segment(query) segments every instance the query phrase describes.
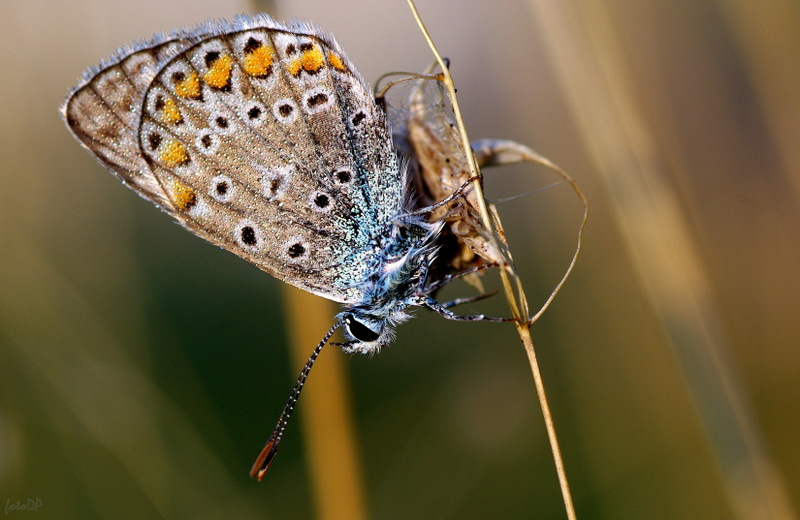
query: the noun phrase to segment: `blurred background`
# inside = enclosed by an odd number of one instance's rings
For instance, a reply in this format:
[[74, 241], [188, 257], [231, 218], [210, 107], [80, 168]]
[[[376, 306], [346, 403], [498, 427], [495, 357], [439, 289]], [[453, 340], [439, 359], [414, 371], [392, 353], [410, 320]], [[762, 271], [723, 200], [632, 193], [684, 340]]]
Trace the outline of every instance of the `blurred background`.
[[[369, 82], [392, 70], [420, 71], [433, 60], [404, 1], [337, 3], [301, 0], [262, 5], [226, 0], [55, 3], [6, 0], [0, 25], [4, 78], [0, 85], [0, 452], [0, 503], [9, 517], [25, 518], [565, 518], [565, 514], [527, 360], [511, 324], [453, 323], [425, 310], [399, 328], [397, 342], [372, 359], [323, 350], [276, 462], [260, 485], [246, 474], [266, 441], [302, 362], [329, 326], [334, 307], [303, 299], [247, 263], [187, 233], [108, 174], [73, 140], [59, 118], [58, 107], [83, 70], [120, 46], [157, 32], [264, 8], [278, 19], [310, 19], [334, 33]], [[469, 2], [420, 0], [418, 8], [442, 54], [450, 58], [470, 138], [507, 138], [529, 145], [576, 177], [591, 203], [584, 248], [573, 277], [532, 330], [579, 518], [718, 519], [795, 519], [800, 498], [800, 211], [800, 6], [795, 2], [607, 0]], [[502, 205], [500, 211], [532, 308], [539, 308], [561, 276], [573, 250], [582, 207], [563, 184]], [[485, 170], [488, 196], [503, 197], [544, 187], [557, 179], [539, 167]], [[496, 296], [486, 312], [507, 316], [502, 298]], [[468, 285], [450, 286], [446, 295], [471, 295]], [[327, 405], [317, 397], [340, 396], [345, 404]], [[309, 319], [300, 321], [291, 309], [308, 309]], [[300, 342], [303, 354], [291, 354], [290, 341]], [[327, 372], [343, 381], [329, 389]]]

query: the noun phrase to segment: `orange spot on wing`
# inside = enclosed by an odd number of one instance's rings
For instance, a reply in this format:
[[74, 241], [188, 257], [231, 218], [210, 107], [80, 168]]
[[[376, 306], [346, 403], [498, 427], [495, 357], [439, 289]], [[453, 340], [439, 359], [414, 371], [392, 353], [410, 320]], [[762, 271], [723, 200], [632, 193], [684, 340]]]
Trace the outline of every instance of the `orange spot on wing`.
[[331, 52], [329, 55], [329, 61], [332, 66], [337, 70], [342, 72], [346, 72], [347, 68], [339, 56]]
[[170, 141], [169, 143], [165, 144], [160, 154], [161, 161], [168, 167], [173, 168], [179, 165], [185, 164], [189, 162], [189, 156], [184, 145], [178, 141]]
[[198, 74], [193, 72], [186, 78], [175, 84], [175, 91], [176, 95], [183, 98], [197, 99], [201, 93], [200, 84]]
[[261, 45], [245, 56], [242, 67], [245, 73], [252, 76], [263, 76], [267, 75], [273, 62], [274, 54], [272, 49], [266, 45]]
[[190, 187], [177, 180], [173, 180], [171, 192], [175, 208], [180, 211], [185, 211], [194, 206], [197, 202], [197, 196], [194, 190]]
[[233, 64], [233, 57], [228, 54], [223, 54], [211, 63], [208, 70], [203, 76], [203, 80], [210, 86], [214, 88], [223, 88], [229, 83]]
[[311, 49], [304, 51], [301, 56], [290, 63], [288, 70], [292, 75], [297, 75], [302, 70], [309, 72], [315, 72], [321, 69], [325, 64], [323, 55], [321, 51], [317, 46]]
[[174, 100], [172, 99], [167, 99], [164, 106], [161, 117], [161, 121], [166, 124], [176, 124], [180, 123], [183, 119], [181, 114]]

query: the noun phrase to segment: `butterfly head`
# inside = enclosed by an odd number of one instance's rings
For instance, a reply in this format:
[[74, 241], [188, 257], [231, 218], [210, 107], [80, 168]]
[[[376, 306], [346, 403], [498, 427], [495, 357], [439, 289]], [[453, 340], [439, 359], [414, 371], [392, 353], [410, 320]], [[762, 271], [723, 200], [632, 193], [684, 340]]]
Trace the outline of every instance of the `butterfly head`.
[[394, 339], [394, 327], [411, 317], [407, 310], [410, 305], [419, 305], [421, 296], [425, 294], [424, 288], [427, 272], [437, 253], [436, 240], [442, 229], [442, 223], [430, 224], [415, 218], [410, 218], [395, 225], [382, 251], [377, 269], [369, 279], [361, 285], [363, 292], [361, 300], [337, 316], [346, 341], [342, 346], [346, 353], [356, 352], [373, 355]]

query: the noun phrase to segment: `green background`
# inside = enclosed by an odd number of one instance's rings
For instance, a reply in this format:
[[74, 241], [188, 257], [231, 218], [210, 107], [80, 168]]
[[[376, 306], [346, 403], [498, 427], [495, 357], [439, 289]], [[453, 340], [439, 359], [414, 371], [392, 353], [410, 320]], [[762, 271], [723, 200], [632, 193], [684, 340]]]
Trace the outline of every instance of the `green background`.
[[[800, 214], [800, 8], [793, 2], [631, 1], [619, 0], [454, 2], [420, 2], [419, 8], [441, 52], [450, 59], [471, 138], [500, 137], [528, 144], [576, 177], [590, 200], [590, 220], [577, 270], [533, 331], [579, 518], [685, 519], [794, 518], [800, 492], [800, 325]], [[37, 511], [8, 511], [9, 518], [336, 518], [337, 506], [320, 502], [309, 473], [301, 420], [291, 425], [280, 454], [264, 482], [257, 483], [246, 474], [269, 433], [299, 369], [289, 358], [281, 284], [240, 259], [187, 233], [108, 174], [70, 137], [56, 110], [83, 70], [136, 38], [258, 8], [236, 1], [106, 3], [87, 0], [60, 4], [8, 0], [2, 3], [0, 119], [0, 507], [40, 498]], [[357, 450], [367, 518], [565, 518], [563, 506], [526, 357], [511, 325], [449, 323], [433, 313], [423, 311], [398, 329], [398, 341], [374, 358], [345, 357]], [[381, 2], [282, 2], [269, 9], [277, 19], [310, 19], [332, 31], [369, 82], [390, 70], [421, 71], [432, 59], [403, 1]], [[582, 209], [565, 185], [502, 205], [501, 215], [533, 309], [539, 307], [567, 267]], [[485, 171], [488, 195], [501, 198], [548, 185], [556, 178], [539, 167]], [[496, 315], [508, 315], [499, 296], [483, 308]], [[318, 363], [342, 354], [330, 348]], [[447, 294], [470, 294], [462, 284]], [[329, 324], [313, 324], [319, 338]]]

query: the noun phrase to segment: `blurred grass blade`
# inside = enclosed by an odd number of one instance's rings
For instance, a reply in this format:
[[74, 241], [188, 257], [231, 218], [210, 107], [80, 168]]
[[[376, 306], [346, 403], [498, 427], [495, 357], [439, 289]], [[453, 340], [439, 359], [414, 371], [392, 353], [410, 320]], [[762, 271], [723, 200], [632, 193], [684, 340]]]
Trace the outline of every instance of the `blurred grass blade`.
[[669, 163], [660, 157], [635, 99], [631, 72], [627, 67], [603, 1], [591, 0], [575, 4], [530, 0], [529, 5], [539, 33], [546, 43], [555, 69], [595, 164], [614, 204], [618, 224], [626, 241], [641, 285], [646, 288], [651, 304], [682, 367], [699, 415], [716, 455], [730, 502], [738, 518], [749, 520], [794, 518], [782, 481], [768, 455], [745, 393], [728, 358], [728, 344], [718, 319], [708, 280], [688, 230], [687, 221], [676, 196], [664, 179], [659, 165]]
[[[238, 492], [229, 474], [186, 416], [151, 381], [149, 374], [142, 372], [121, 341], [84, 297], [39, 254], [20, 239], [3, 255], [4, 269], [0, 270], [0, 329], [3, 341], [1, 374], [8, 389], [3, 398], [7, 423], [35, 433], [28, 441], [3, 449], [14, 449], [0, 458], [25, 469], [13, 485], [27, 485], [33, 494], [50, 482], [78, 478], [71, 487], [85, 493], [93, 510], [102, 517], [119, 510], [119, 494], [109, 491], [109, 485], [127, 485], [126, 495], [137, 504], [127, 511], [134, 517], [147, 517], [155, 513], [162, 518], [174, 518], [176, 497], [194, 496], [192, 501], [183, 501], [179, 517], [209, 518], [222, 509], [242, 517], [254, 517], [256, 509], [244, 495]], [[41, 497], [46, 508], [62, 512], [67, 506], [48, 494]], [[14, 465], [2, 464], [0, 478]], [[171, 443], [180, 438], [179, 449]], [[131, 308], [132, 315], [141, 310]], [[92, 443], [101, 448], [95, 452]]]
[[749, 70], [748, 78], [752, 81], [761, 113], [764, 117], [771, 142], [775, 149], [780, 166], [789, 184], [794, 187], [796, 202], [800, 202], [800, 106], [800, 98], [797, 94], [800, 77], [800, 8], [795, 0], [766, 0], [755, 2], [743, 0], [718, 1], [720, 11], [727, 17], [739, 44], [745, 63]]

